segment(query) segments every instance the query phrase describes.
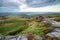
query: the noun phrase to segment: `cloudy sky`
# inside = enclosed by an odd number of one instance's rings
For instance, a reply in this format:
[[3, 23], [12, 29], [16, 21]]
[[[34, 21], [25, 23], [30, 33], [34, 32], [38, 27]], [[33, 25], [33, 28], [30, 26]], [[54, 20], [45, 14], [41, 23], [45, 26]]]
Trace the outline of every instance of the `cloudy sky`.
[[0, 12], [60, 12], [60, 0], [0, 0]]

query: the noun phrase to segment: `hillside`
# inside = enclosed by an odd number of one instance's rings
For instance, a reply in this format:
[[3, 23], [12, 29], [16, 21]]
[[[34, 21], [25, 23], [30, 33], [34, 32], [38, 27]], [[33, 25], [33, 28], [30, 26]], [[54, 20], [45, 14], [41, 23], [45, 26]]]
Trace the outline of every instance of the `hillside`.
[[[44, 38], [46, 36], [47, 33], [51, 32], [53, 28], [52, 28], [53, 27], [52, 24], [50, 23], [53, 20], [54, 22], [60, 22], [60, 16], [57, 16], [57, 15], [49, 15], [47, 17], [46, 16], [45, 17], [39, 15], [39, 16], [37, 16], [36, 15], [35, 16], [33, 15], [33, 17], [30, 18], [22, 17], [22, 16], [2, 16], [0, 17], [0, 36], [19, 36], [19, 35], [23, 35], [23, 34], [34, 34], [34, 35], [37, 35]], [[45, 21], [44, 19], [46, 19]], [[46, 21], [48, 21], [46, 22]], [[51, 28], [50, 27], [51, 27]]]
[[41, 27], [39, 26], [39, 22], [34, 21], [32, 22], [31, 23], [28, 28], [23, 31], [19, 33], [18, 34], [18, 35], [23, 34], [33, 34], [38, 35], [43, 37], [45, 34], [45, 32], [43, 31], [47, 30], [48, 27]]
[[5, 35], [9, 35], [9, 33], [13, 33], [13, 34], [10, 35], [14, 35], [14, 33], [13, 32], [19, 31], [19, 32], [26, 28], [27, 28], [27, 27], [24, 20], [18, 20], [12, 19], [14, 20], [8, 20], [0, 21], [0, 34]]
[[[28, 34], [32, 33], [33, 34], [44, 35], [44, 32], [41, 32], [47, 29], [44, 27], [37, 26], [39, 25], [39, 22], [38, 22], [31, 20], [29, 24], [29, 22], [28, 19], [22, 18], [18, 18], [20, 17], [16, 18], [14, 16], [14, 19], [10, 19], [12, 18], [6, 20], [0, 21], [0, 34], [2, 35], [6, 35], [4, 36], [9, 35], [18, 35], [23, 34]], [[28, 22], [28, 23], [27, 24], [27, 22]], [[36, 31], [35, 32], [35, 30], [36, 30]], [[27, 32], [28, 33], [26, 33], [26, 32]]]

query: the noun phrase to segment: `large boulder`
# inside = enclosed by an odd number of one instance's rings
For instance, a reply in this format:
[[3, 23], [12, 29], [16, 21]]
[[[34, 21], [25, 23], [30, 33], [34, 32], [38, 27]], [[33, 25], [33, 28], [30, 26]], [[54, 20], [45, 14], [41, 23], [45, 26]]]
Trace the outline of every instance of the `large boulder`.
[[43, 21], [44, 17], [39, 15], [39, 17], [38, 15], [35, 19], [35, 21], [39, 22]]
[[46, 34], [45, 39], [49, 39], [50, 38], [51, 39], [60, 40], [60, 30], [55, 30], [51, 32]]

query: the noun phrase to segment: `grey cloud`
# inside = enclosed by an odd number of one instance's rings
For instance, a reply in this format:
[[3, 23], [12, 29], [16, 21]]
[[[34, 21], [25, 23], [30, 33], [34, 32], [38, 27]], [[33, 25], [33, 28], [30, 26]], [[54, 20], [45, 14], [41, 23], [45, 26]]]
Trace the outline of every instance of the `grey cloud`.
[[0, 7], [0, 12], [16, 12], [20, 11], [16, 8], [9, 7], [11, 8], [5, 7]]
[[26, 0], [27, 5], [30, 7], [42, 7], [50, 5], [55, 5], [60, 3], [60, 0]]
[[9, 0], [3, 0], [3, 6], [8, 7], [18, 7], [19, 5], [19, 3], [17, 2], [9, 2]]
[[[10, 0], [0, 0], [0, 12], [10, 12], [8, 11], [15, 12], [19, 10], [20, 9], [18, 9], [20, 5], [19, 4], [18, 2], [13, 2]], [[10, 1], [11, 1], [11, 2], [10, 3]]]

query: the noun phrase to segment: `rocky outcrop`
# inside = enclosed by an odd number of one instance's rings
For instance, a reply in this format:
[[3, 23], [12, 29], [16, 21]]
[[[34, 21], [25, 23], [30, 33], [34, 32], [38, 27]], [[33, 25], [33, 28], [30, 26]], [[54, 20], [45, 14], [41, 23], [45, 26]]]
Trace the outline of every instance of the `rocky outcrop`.
[[43, 21], [44, 17], [39, 15], [39, 17], [38, 15], [35, 19], [35, 21], [39, 22]]
[[45, 35], [45, 39], [47, 39], [48, 40], [49, 38], [55, 40], [60, 40], [60, 28], [53, 28], [55, 29]]
[[42, 40], [42, 37], [41, 37], [37, 35], [34, 35], [30, 34], [28, 35], [24, 35], [16, 36], [12, 36], [0, 37], [0, 40]]

